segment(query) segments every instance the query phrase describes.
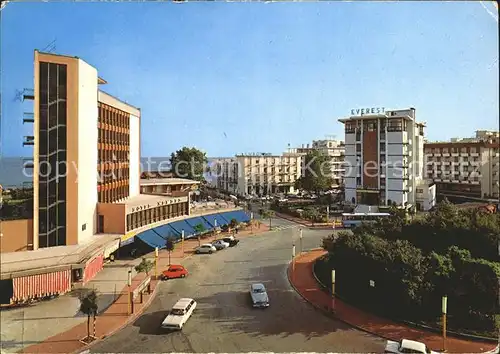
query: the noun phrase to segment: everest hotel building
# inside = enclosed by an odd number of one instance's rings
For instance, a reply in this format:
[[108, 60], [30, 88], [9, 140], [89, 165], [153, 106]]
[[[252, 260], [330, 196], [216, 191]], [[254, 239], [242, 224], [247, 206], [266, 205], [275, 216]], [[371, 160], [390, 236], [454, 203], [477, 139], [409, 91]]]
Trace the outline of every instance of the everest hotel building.
[[415, 108], [387, 111], [383, 108], [366, 108], [362, 109], [352, 109], [350, 117], [338, 120], [345, 125], [345, 201], [350, 204], [374, 207], [392, 205], [405, 206], [414, 206], [420, 210], [429, 210], [435, 203], [435, 186], [426, 182], [424, 175], [424, 123], [417, 122]]
[[99, 88], [107, 82], [100, 78], [96, 69], [79, 58], [34, 51], [34, 94], [29, 98], [34, 100], [34, 136], [25, 137], [25, 145], [33, 145], [33, 219], [0, 220], [1, 262], [1, 280], [8, 279], [19, 279], [49, 271], [72, 272], [79, 267], [83, 283], [89, 280], [103, 267], [103, 260], [124, 244], [133, 240], [136, 234], [176, 218], [189, 215], [189, 191], [174, 196], [170, 193], [141, 193], [140, 148], [140, 138], [141, 110], [104, 92]]

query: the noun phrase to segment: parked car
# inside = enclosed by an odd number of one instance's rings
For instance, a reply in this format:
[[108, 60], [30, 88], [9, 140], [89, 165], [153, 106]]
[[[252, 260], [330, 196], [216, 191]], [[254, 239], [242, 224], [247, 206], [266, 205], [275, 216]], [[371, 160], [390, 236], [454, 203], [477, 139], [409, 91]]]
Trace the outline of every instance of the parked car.
[[431, 350], [423, 343], [410, 340], [404, 339], [398, 342], [394, 341], [387, 341], [385, 349], [385, 353], [401, 354], [408, 353], [435, 354], [439, 354]]
[[224, 237], [222, 240], [230, 245], [229, 246], [229, 247], [233, 247], [237, 245], [239, 242], [239, 240], [234, 238], [233, 236], [229, 237]]
[[250, 294], [252, 302], [253, 307], [256, 308], [265, 308], [269, 307], [269, 299], [264, 285], [260, 283], [255, 283], [250, 286]]
[[161, 277], [162, 280], [165, 280], [179, 278], [183, 278], [187, 276], [189, 274], [186, 268], [185, 268], [181, 265], [170, 265], [168, 269], [163, 271]]
[[211, 243], [217, 250], [221, 250], [229, 247], [230, 245], [229, 243], [224, 241], [221, 239], [215, 241]]
[[176, 330], [181, 330], [187, 321], [191, 316], [197, 304], [196, 301], [190, 298], [181, 298], [173, 307], [169, 314], [163, 321], [161, 327], [165, 329]]
[[217, 251], [216, 247], [215, 247], [211, 244], [202, 244], [202, 245], [197, 248], [196, 247], [195, 253], [198, 254], [205, 253], [212, 254], [212, 253]]

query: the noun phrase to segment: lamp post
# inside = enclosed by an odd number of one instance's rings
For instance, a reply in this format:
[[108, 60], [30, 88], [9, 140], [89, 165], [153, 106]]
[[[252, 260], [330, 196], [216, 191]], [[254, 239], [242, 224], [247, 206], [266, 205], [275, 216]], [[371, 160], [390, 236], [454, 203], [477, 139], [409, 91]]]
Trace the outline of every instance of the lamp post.
[[299, 230], [299, 234], [300, 250], [300, 254], [302, 254], [303, 250], [303, 246], [302, 242], [303, 236], [303, 231], [301, 227]]
[[184, 258], [184, 242], [185, 234], [183, 229], [181, 232], [181, 244], [182, 254], [182, 258]]
[[214, 234], [213, 232], [214, 237], [213, 235], [214, 241], [216, 236], [217, 223], [217, 219], [214, 219]]
[[292, 249], [292, 274], [293, 280], [295, 277], [295, 262], [296, 248], [295, 244], [293, 244]]
[[155, 279], [158, 279], [158, 266], [159, 250], [157, 246], [155, 249]]
[[331, 274], [332, 284], [332, 311], [335, 312], [335, 277], [336, 273], [335, 269], [332, 269]]
[[443, 334], [442, 332], [443, 340], [443, 352], [446, 352], [446, 325], [447, 305], [447, 297], [446, 295], [442, 297], [442, 326]]
[[128, 313], [129, 315], [132, 314], [133, 309], [132, 308], [132, 295], [131, 291], [132, 279], [132, 270], [129, 270], [128, 273], [128, 278], [127, 282], [128, 288]]

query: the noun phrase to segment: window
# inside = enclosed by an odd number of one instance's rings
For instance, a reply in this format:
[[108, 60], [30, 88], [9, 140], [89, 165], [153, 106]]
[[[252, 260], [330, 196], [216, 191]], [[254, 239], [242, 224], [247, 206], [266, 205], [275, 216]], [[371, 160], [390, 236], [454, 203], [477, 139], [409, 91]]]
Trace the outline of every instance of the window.
[[82, 225], [82, 231], [85, 231], [86, 229], [86, 223]]

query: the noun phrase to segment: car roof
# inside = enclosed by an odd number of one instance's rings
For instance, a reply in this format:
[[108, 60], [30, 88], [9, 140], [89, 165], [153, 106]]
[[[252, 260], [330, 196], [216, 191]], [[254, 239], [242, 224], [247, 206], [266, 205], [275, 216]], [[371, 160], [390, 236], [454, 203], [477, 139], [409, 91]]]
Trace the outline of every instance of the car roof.
[[255, 283], [251, 285], [251, 287], [253, 290], [258, 289], [264, 289], [265, 291], [265, 286], [261, 283]]
[[192, 301], [194, 300], [190, 298], [180, 298], [173, 307], [173, 309], [181, 309], [181, 310], [185, 309], [188, 304]]
[[426, 347], [423, 343], [411, 340], [403, 339], [401, 342], [401, 347], [405, 348], [422, 352], [426, 353]]
[[205, 244], [202, 244], [201, 247], [212, 247], [212, 244], [207, 244], [209, 243]]

